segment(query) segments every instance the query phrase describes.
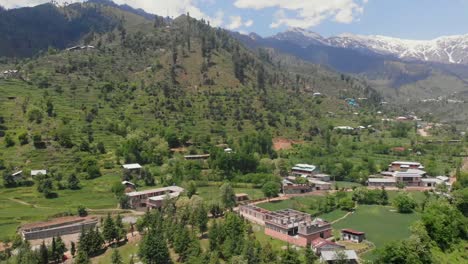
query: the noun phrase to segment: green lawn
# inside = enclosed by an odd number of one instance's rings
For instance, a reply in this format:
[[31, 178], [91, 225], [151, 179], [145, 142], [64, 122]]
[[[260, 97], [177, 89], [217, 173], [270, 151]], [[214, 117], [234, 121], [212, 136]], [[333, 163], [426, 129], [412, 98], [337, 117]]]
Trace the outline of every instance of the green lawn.
[[[361, 184], [353, 182], [341, 181], [336, 181], [336, 185], [337, 184], [339, 188], [346, 188], [359, 187], [363, 186]], [[332, 186], [334, 189], [334, 182], [332, 182], [333, 186]]]
[[25, 223], [35, 221], [45, 220], [57, 214], [70, 212], [75, 213], [78, 206], [82, 205], [88, 208], [93, 209], [116, 208], [118, 203], [110, 190], [113, 183], [120, 180], [120, 177], [113, 174], [108, 174], [96, 179], [88, 181], [81, 180], [82, 189], [74, 191], [70, 190], [61, 190], [57, 191], [59, 197], [51, 199], [45, 199], [41, 194], [37, 192], [35, 186], [14, 188], [9, 189], [5, 188], [0, 188], [0, 240], [13, 236], [17, 227]]
[[388, 206], [366, 205], [360, 205], [355, 212], [344, 219], [332, 225], [336, 231], [345, 228], [350, 228], [366, 232], [367, 239], [375, 244], [376, 248], [380, 248], [390, 241], [399, 240], [409, 237], [411, 224], [420, 218], [420, 216], [417, 212], [410, 214], [402, 214], [395, 212], [393, 208]]
[[[217, 186], [205, 186], [203, 187], [197, 187], [197, 194], [204, 199], [204, 200], [209, 201], [219, 200], [219, 187]], [[265, 197], [261, 189], [249, 188], [233, 188], [236, 194], [237, 193], [244, 193], [248, 194], [250, 199], [252, 200], [261, 198]]]
[[[129, 263], [131, 256], [134, 255], [134, 263], [138, 263], [139, 259], [137, 255], [138, 253], [138, 243], [134, 242], [135, 243], [128, 243], [118, 248], [117, 249], [122, 257], [123, 263]], [[113, 251], [113, 249], [108, 249], [104, 254], [92, 260], [92, 263], [97, 264], [104, 264], [111, 263], [111, 258]]]

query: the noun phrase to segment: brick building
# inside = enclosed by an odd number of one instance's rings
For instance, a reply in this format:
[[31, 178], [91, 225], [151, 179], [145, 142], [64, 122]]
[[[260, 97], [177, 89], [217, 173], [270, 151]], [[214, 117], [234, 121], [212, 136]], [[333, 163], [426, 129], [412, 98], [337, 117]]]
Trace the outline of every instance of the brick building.
[[265, 226], [265, 234], [288, 243], [304, 247], [313, 243], [311, 242], [318, 238], [328, 238], [332, 236], [331, 224], [319, 218], [313, 219], [309, 214], [290, 209], [275, 211], [270, 211], [251, 205], [247, 205], [239, 207], [239, 213], [245, 217], [248, 220]]
[[166, 187], [142, 191], [132, 192], [126, 194], [129, 198], [129, 204], [131, 208], [138, 209], [144, 209], [148, 208], [150, 209], [157, 208], [161, 207], [164, 200], [166, 198], [172, 199], [178, 197], [184, 190], [183, 188], [176, 186]]

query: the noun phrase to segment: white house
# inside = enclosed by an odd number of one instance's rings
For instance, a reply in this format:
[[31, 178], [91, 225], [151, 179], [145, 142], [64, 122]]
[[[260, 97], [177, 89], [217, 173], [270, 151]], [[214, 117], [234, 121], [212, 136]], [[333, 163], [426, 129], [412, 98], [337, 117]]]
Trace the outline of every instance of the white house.
[[47, 175], [47, 171], [43, 169], [44, 170], [31, 170], [31, 177], [34, 177], [40, 174], [43, 175]]

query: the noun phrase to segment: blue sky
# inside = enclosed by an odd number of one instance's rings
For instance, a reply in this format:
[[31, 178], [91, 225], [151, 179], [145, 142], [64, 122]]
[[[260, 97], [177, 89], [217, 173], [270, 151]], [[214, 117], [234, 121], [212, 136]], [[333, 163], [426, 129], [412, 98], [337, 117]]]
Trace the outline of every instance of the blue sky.
[[[367, 35], [375, 34], [412, 39], [429, 39], [444, 35], [468, 34], [468, 0], [113, 0], [119, 4], [126, 3], [132, 6], [145, 9], [147, 12], [173, 16], [188, 12], [196, 18], [204, 18], [210, 21], [212, 25], [219, 26], [241, 32], [255, 32], [263, 36], [268, 36], [285, 30], [289, 27], [297, 27], [306, 28], [326, 36], [336, 35], [342, 33], [350, 33]], [[0, 5], [9, 8], [36, 5], [50, 0], [0, 0]], [[81, 2], [85, 0], [56, 0], [60, 3], [69, 2]]]

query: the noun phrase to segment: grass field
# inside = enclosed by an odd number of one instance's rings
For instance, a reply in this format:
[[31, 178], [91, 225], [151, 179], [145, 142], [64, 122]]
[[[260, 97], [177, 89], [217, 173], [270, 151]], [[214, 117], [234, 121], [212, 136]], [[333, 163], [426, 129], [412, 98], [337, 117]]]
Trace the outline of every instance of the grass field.
[[[411, 214], [401, 214], [394, 211], [392, 207], [387, 206], [369, 205], [360, 205], [355, 212], [344, 219], [332, 225], [336, 232], [337, 231], [344, 228], [350, 228], [365, 232], [367, 239], [375, 244], [376, 248], [380, 248], [391, 241], [408, 238], [410, 234], [410, 227], [412, 223], [419, 219], [420, 215], [416, 212]], [[372, 252], [369, 252], [367, 257], [372, 258]]]
[[81, 181], [82, 189], [74, 191], [70, 190], [57, 190], [58, 198], [46, 199], [41, 194], [37, 192], [35, 186], [9, 189], [5, 188], [0, 188], [0, 240], [13, 236], [17, 227], [22, 224], [29, 222], [44, 220], [59, 213], [76, 213], [77, 206], [81, 205], [91, 209], [109, 209], [118, 207], [116, 200], [110, 189], [113, 183], [120, 180], [120, 177], [113, 174], [108, 174], [93, 180], [87, 181]]
[[[204, 187], [198, 187], [197, 190], [197, 194], [201, 197], [206, 201], [210, 201], [219, 200], [219, 187], [217, 186], [208, 186]], [[261, 189], [249, 188], [233, 188], [236, 194], [237, 193], [245, 193], [249, 195], [249, 199], [253, 200], [265, 197]]]

